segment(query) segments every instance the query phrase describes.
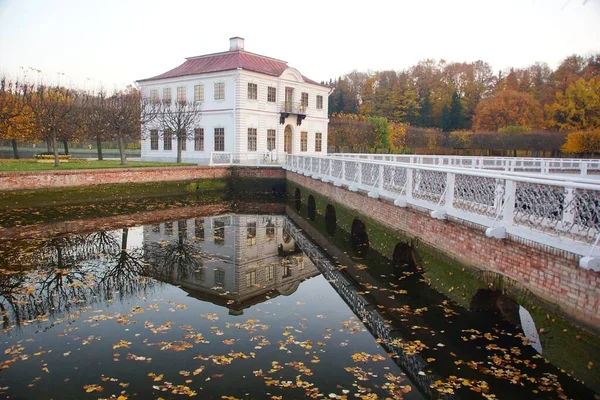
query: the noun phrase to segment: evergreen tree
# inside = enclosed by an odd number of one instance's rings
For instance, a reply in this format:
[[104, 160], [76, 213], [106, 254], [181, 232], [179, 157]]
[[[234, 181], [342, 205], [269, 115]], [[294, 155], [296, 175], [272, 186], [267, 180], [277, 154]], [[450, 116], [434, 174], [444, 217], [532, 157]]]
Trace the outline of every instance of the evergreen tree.
[[433, 111], [429, 93], [427, 93], [424, 98], [421, 106], [419, 112], [419, 116], [417, 120], [417, 125], [421, 127], [431, 127], [434, 125], [433, 116]]
[[449, 112], [449, 130], [445, 132], [462, 129], [464, 126], [464, 117], [463, 108], [460, 99], [459, 94], [455, 91], [452, 96]]
[[444, 105], [441, 111], [439, 125], [443, 132], [450, 132], [452, 129], [452, 120], [450, 112], [450, 107], [449, 109], [448, 105]]

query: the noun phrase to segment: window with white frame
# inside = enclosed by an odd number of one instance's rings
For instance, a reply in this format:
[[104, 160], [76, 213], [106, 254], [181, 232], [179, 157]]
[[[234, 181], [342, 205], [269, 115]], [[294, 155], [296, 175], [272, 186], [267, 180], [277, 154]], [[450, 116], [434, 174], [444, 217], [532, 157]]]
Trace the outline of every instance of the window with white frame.
[[266, 280], [270, 281], [274, 280], [275, 272], [275, 265], [273, 264], [266, 266], [266, 272], [265, 270]]
[[158, 150], [159, 144], [159, 137], [158, 130], [154, 129], [155, 130], [150, 130], [150, 149], [153, 150]]
[[224, 151], [225, 138], [224, 133], [224, 128], [215, 128], [214, 131], [214, 151]]
[[250, 247], [256, 245], [256, 222], [248, 222], [247, 225], [247, 246]]
[[318, 132], [316, 133], [315, 134], [315, 152], [321, 152], [322, 150], [322, 133]]
[[321, 95], [317, 95], [316, 98], [316, 108], [319, 109], [323, 109], [323, 96]]
[[159, 100], [158, 89], [151, 89], [150, 92], [150, 101], [153, 103], [157, 103]]
[[214, 221], [213, 226], [213, 241], [216, 245], [223, 246], [225, 243], [225, 223], [222, 221]]
[[308, 134], [307, 132], [301, 132], [301, 152], [307, 152]]
[[248, 151], [257, 151], [257, 129], [255, 128], [248, 128]]
[[221, 100], [225, 99], [225, 83], [223, 82], [218, 82], [214, 84], [214, 100]]
[[171, 88], [163, 88], [163, 101], [167, 103], [170, 103], [171, 101]]
[[171, 131], [169, 130], [165, 130], [163, 134], [163, 139], [164, 143], [163, 146], [163, 150], [169, 151], [172, 150], [172, 142], [173, 136]]
[[177, 87], [177, 102], [180, 103], [185, 103], [186, 101], [186, 87], [184, 86], [180, 86], [182, 87]]
[[248, 83], [248, 99], [252, 100], [256, 100], [257, 99], [257, 95], [258, 89], [257, 84], [253, 83]]
[[276, 130], [274, 129], [268, 129], [267, 132], [267, 150], [270, 151], [274, 150], [276, 147]]
[[194, 86], [194, 101], [197, 102], [203, 102], [204, 100], [204, 86], [203, 84], [199, 84]]
[[205, 238], [204, 218], [196, 218], [195, 221], [195, 236], [196, 240], [200, 242], [204, 242]]
[[204, 151], [204, 129], [202, 128], [195, 128], [194, 133], [194, 150], [197, 151]]
[[214, 272], [214, 284], [215, 286], [223, 288], [225, 285], [225, 271], [221, 269], [215, 269]]
[[302, 105], [305, 109], [308, 108], [308, 104], [309, 94], [306, 92], [302, 92], [301, 95], [301, 103]]
[[246, 272], [246, 287], [248, 288], [252, 287], [256, 285], [256, 270], [254, 270]]
[[276, 88], [274, 87], [268, 87], [267, 97], [267, 101], [270, 102], [276, 102]]

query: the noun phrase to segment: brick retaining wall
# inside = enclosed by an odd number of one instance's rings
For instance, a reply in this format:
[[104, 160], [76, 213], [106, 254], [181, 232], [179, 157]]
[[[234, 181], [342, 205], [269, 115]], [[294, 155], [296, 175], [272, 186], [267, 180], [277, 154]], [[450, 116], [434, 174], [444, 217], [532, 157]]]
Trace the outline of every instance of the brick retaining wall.
[[40, 189], [108, 184], [157, 182], [166, 181], [180, 181], [202, 179], [214, 179], [230, 177], [234, 175], [238, 177], [269, 178], [285, 178], [285, 172], [282, 168], [266, 167], [237, 167], [183, 166], [181, 167], [162, 167], [128, 168], [94, 169], [46, 171], [11, 172], [0, 172], [0, 191], [34, 190]]
[[600, 329], [600, 273], [578, 267], [578, 256], [562, 251], [555, 251], [532, 242], [524, 243], [509, 239], [501, 240], [486, 237], [483, 227], [460, 221], [444, 221], [433, 219], [426, 213], [410, 208], [400, 208], [385, 200], [369, 198], [366, 194], [345, 189], [288, 171], [287, 179], [331, 199], [344, 206], [393, 229], [402, 231], [409, 236], [416, 237], [439, 250], [454, 260], [481, 270], [488, 270], [500, 273], [513, 279], [536, 295], [561, 307], [566, 314], [585, 325]]

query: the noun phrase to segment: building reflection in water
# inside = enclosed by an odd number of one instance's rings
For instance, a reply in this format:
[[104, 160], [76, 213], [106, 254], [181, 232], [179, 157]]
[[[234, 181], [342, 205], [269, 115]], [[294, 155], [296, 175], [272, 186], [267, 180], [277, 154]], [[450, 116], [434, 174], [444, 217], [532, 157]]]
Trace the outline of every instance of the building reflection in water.
[[162, 223], [144, 227], [143, 238], [146, 263], [152, 266], [150, 273], [154, 278], [179, 286], [192, 297], [228, 308], [231, 315], [242, 315], [244, 309], [279, 295], [289, 295], [295, 292], [302, 281], [319, 274], [318, 268], [300, 250], [293, 239], [284, 228], [285, 216], [243, 215], [225, 215]]

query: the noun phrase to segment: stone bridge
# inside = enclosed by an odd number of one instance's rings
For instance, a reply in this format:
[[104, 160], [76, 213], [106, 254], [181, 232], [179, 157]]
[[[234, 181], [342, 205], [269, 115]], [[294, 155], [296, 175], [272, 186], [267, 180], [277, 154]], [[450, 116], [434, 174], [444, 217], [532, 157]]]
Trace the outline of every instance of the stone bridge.
[[[287, 180], [316, 193], [404, 235], [421, 240], [457, 262], [484, 271], [492, 271], [508, 277], [541, 298], [559, 306], [565, 314], [596, 330], [600, 329], [600, 251], [598, 244], [600, 229], [600, 181], [582, 175], [542, 174], [532, 175], [510, 171], [497, 171], [448, 166], [331, 156], [287, 155], [285, 165]], [[326, 210], [317, 210], [324, 215]]]

